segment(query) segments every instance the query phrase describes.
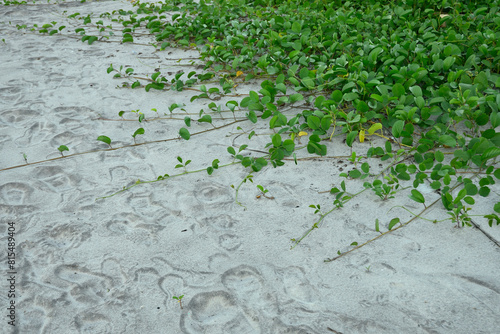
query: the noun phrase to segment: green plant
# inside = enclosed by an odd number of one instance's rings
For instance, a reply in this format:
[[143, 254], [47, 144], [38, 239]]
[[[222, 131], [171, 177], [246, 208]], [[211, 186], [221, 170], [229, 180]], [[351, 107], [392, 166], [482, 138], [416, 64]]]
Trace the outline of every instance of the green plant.
[[108, 144], [109, 147], [112, 148], [111, 143], [111, 139], [109, 137], [102, 135], [98, 137], [97, 140], [105, 143]]
[[191, 160], [187, 160], [186, 162], [183, 162], [183, 159], [179, 156], [178, 155], [177, 159], [179, 163], [180, 164], [175, 165], [175, 168], [183, 168], [186, 174], [188, 172], [186, 167], [191, 163]]
[[63, 154], [64, 151], [69, 151], [68, 147], [64, 145], [60, 145], [58, 148], [59, 153], [60, 151], [61, 156], [65, 156]]
[[275, 199], [273, 198], [275, 197], [266, 195], [269, 191], [269, 190], [264, 188], [263, 186], [259, 185], [255, 186], [258, 188], [260, 192], [256, 197], [258, 199], [262, 197], [269, 199]]
[[[409, 187], [409, 198], [424, 206], [415, 216], [421, 219], [428, 208], [439, 205], [448, 212], [450, 220], [460, 226], [474, 225], [471, 210], [478, 200], [492, 199], [493, 188], [500, 176], [497, 159], [500, 154], [500, 133], [496, 131], [500, 123], [500, 63], [497, 50], [499, 0], [461, 3], [432, 0], [420, 9], [416, 1], [387, 3], [322, 1], [304, 2], [260, 0], [236, 7], [234, 1], [218, 1], [209, 6], [204, 2], [168, 0], [160, 4], [136, 3], [133, 10], [118, 10], [98, 16], [75, 13], [66, 16], [79, 24], [74, 31], [82, 42], [95, 45], [105, 41], [135, 43], [136, 28], [145, 26], [155, 43], [150, 43], [159, 53], [167, 47], [197, 49], [204, 69], [194, 68], [195, 60], [176, 60], [178, 65], [194, 67], [192, 71], [168, 72], [158, 69], [142, 76], [126, 65], [108, 66], [107, 73], [118, 79], [128, 81], [120, 87], [128, 89], [144, 88], [145, 92], [170, 90], [174, 94], [188, 89], [197, 93], [189, 100], [207, 99], [207, 108], [199, 113], [198, 122], [212, 125], [197, 133], [190, 125], [195, 116], [186, 112], [182, 103], [168, 106], [171, 121], [179, 109], [186, 113], [177, 137], [163, 140], [189, 139], [245, 120], [251, 126], [258, 122], [265, 122], [270, 140], [263, 148], [251, 149], [259, 155], [243, 156], [248, 144], [227, 147], [233, 161], [223, 165], [217, 158], [206, 168], [189, 172], [181, 159], [176, 167], [185, 171], [173, 176], [165, 174], [151, 181], [138, 181], [132, 186], [162, 181], [185, 174], [205, 171], [210, 175], [218, 168], [238, 163], [251, 171], [236, 188], [236, 204], [241, 186], [269, 164], [276, 168], [292, 161], [297, 164], [302, 160], [297, 153], [303, 149], [320, 161], [327, 160], [331, 141], [349, 146], [354, 169], [339, 174], [344, 178], [339, 188], [333, 187], [329, 193], [333, 197], [330, 207], [312, 205], [319, 217], [292, 248], [319, 226], [332, 211], [342, 209], [351, 199], [369, 189], [381, 200], [388, 201]], [[25, 29], [48, 35], [57, 34], [67, 28], [54, 22], [16, 26], [18, 30]], [[380, 222], [376, 220], [377, 238], [402, 228], [413, 220], [403, 222], [397, 216], [388, 222], [386, 232], [380, 232]], [[500, 202], [496, 201], [483, 216], [491, 226], [500, 224]], [[431, 203], [417, 188], [426, 182], [441, 198]], [[354, 194], [346, 192], [346, 184], [364, 179], [364, 190]], [[459, 4], [462, 15], [435, 16], [454, 4]], [[243, 94], [235, 89], [250, 81], [259, 83], [260, 87]], [[372, 167], [379, 161], [387, 164], [383, 171], [374, 176]], [[147, 118], [138, 109], [133, 111], [141, 124]], [[382, 146], [374, 145], [373, 136], [386, 139]], [[100, 136], [99, 140], [111, 146], [110, 137]], [[145, 132], [140, 128], [132, 135], [136, 146], [136, 136]], [[156, 118], [147, 121], [164, 121], [155, 108]], [[232, 112], [234, 122], [224, 117], [226, 112]], [[259, 185], [260, 195], [266, 197], [267, 190]], [[301, 144], [303, 134], [309, 134], [307, 143]], [[61, 159], [68, 157], [63, 155], [66, 146], [60, 146]], [[372, 239], [341, 255], [370, 243]], [[249, 142], [256, 133], [249, 130]], [[17, 0], [3, 4], [21, 4]], [[117, 114], [123, 120], [124, 110]], [[108, 18], [114, 25], [103, 23]], [[168, 11], [173, 19], [166, 20]]]
[[181, 309], [183, 309], [182, 300], [184, 296], [185, 295], [180, 295], [182, 296], [173, 296], [173, 299], [177, 300], [179, 303]]

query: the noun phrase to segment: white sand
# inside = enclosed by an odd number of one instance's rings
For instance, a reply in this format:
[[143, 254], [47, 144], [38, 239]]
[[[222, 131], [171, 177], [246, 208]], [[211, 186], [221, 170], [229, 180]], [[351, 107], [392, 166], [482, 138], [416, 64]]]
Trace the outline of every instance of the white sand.
[[[99, 13], [121, 8], [133, 8], [128, 2], [101, 2], [86, 3], [74, 2], [0, 7], [0, 61], [0, 243], [7, 248], [8, 222], [15, 222], [15, 298], [9, 298], [7, 255], [2, 253], [1, 333], [335, 333], [499, 333], [500, 323], [500, 249], [477, 228], [457, 228], [449, 221], [436, 224], [419, 219], [329, 264], [323, 261], [349, 249], [353, 240], [360, 244], [377, 236], [374, 220], [379, 217], [384, 232], [390, 219], [400, 216], [404, 223], [412, 217], [407, 211], [392, 206], [403, 205], [417, 213], [424, 207], [408, 199], [409, 189], [397, 194], [397, 198], [384, 202], [368, 191], [348, 202], [344, 208], [334, 212], [292, 251], [290, 238], [299, 238], [319, 218], [308, 205], [320, 204], [325, 211], [332, 209], [333, 196], [323, 192], [340, 183], [339, 170], [349, 171], [353, 167], [346, 158], [300, 161], [275, 169], [269, 166], [254, 176], [254, 183], [243, 184], [238, 197], [247, 210], [235, 203], [235, 192], [230, 186], [237, 186], [248, 173], [240, 164], [222, 168], [209, 177], [205, 172], [185, 175], [162, 182], [142, 185], [104, 200], [95, 200], [140, 180], [151, 180], [166, 173], [173, 175], [183, 171], [174, 168], [177, 156], [193, 160], [187, 170], [206, 168], [216, 157], [224, 164], [231, 162], [226, 146], [249, 143], [251, 149], [262, 150], [269, 139], [265, 120], [254, 124], [246, 121], [194, 136], [188, 141], [176, 139], [186, 114], [176, 108], [174, 118], [139, 123], [131, 110], [141, 109], [149, 120], [157, 116], [150, 108], [156, 108], [162, 117], [172, 103], [184, 103], [193, 119], [191, 133], [211, 129], [211, 124], [195, 122], [198, 111], [212, 101], [201, 99], [188, 103], [196, 91], [149, 91], [116, 88], [126, 79], [114, 79], [105, 70], [110, 66], [131, 65], [139, 76], [149, 75], [158, 67], [162, 72], [193, 71], [195, 67], [179, 67], [175, 59], [197, 56], [196, 51], [170, 50], [156, 52], [152, 46], [109, 42], [82, 43], [77, 37], [43, 35], [16, 29], [16, 24], [43, 24], [53, 21], [64, 22], [61, 12]], [[499, 195], [493, 193], [474, 208], [476, 214], [490, 213]], [[327, 145], [331, 156], [347, 156], [351, 152], [338, 138]], [[438, 202], [425, 216], [437, 220], [448, 217]], [[500, 227], [489, 228], [483, 218], [473, 220], [499, 241]], [[133, 147], [132, 133], [142, 126], [147, 133], [137, 137], [137, 143], [170, 140]], [[6, 308], [15, 300], [15, 326], [9, 325]], [[70, 157], [35, 163], [60, 156], [58, 145], [68, 145]], [[248, 142], [236, 127], [262, 134]], [[362, 181], [347, 180], [348, 192], [362, 190]], [[265, 187], [274, 199], [258, 198], [257, 183]], [[95, 139], [102, 134], [111, 138], [114, 151]], [[216, 127], [230, 122], [233, 116], [227, 113], [222, 120], [213, 115]], [[366, 151], [370, 143], [356, 144], [354, 149], [359, 155]], [[438, 194], [427, 192], [427, 204], [439, 198]], [[259, 86], [239, 85], [238, 94]], [[183, 295], [183, 310], [173, 297]], [[127, 111], [124, 122], [118, 116], [119, 110]], [[380, 162], [374, 159], [369, 161], [375, 170]], [[75, 35], [70, 27], [62, 34]], [[235, 114], [244, 119], [243, 111]]]

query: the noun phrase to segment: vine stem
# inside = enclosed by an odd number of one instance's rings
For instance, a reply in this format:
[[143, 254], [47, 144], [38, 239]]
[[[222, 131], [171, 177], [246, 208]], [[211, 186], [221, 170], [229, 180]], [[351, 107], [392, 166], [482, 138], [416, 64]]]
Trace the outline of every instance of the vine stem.
[[397, 230], [407, 225], [414, 220], [420, 217], [423, 213], [429, 209], [441, 199], [436, 199], [433, 203], [425, 208], [417, 215], [405, 223], [397, 227], [380, 234], [374, 238], [371, 239], [362, 244], [357, 246], [352, 249], [337, 256], [333, 258], [328, 258], [323, 261], [327, 263], [332, 262], [354, 251], [376, 240], [381, 237]]
[[[139, 185], [144, 184], [153, 183], [167, 180], [173, 178], [188, 174], [196, 173], [206, 171], [206, 169], [197, 169], [199, 170], [187, 171], [187, 170], [182, 173], [166, 177], [164, 177], [154, 180], [143, 181], [139, 180], [137, 181], [132, 185], [127, 187], [123, 187], [123, 189], [110, 195], [96, 198], [96, 201], [100, 199], [104, 199], [112, 197], [118, 194], [126, 191], [130, 189]], [[224, 165], [221, 165], [217, 168], [221, 168], [236, 164], [239, 162], [232, 162]]]
[[[429, 221], [429, 219], [421, 217], [422, 213], [423, 214], [441, 200], [441, 198], [438, 198], [428, 206], [424, 205], [424, 209], [420, 213], [416, 215], [406, 208], [401, 206], [397, 206], [404, 209], [415, 216], [405, 223], [401, 224], [397, 227], [387, 231], [369, 240], [362, 244], [357, 246], [354, 248], [335, 257], [325, 259], [324, 262], [331, 262], [336, 260], [376, 240], [381, 237], [397, 230], [407, 225], [416, 219], [421, 218]], [[478, 225], [474, 223], [474, 226], [477, 228], [491, 240], [490, 236], [481, 229]], [[464, 183], [460, 182], [453, 186], [450, 191], [456, 190], [455, 189]], [[496, 240], [492, 240], [496, 245], [500, 246]]]
[[[334, 207], [329, 211], [321, 215], [318, 221], [312, 225], [312, 226], [300, 239], [296, 240], [294, 245], [290, 248], [293, 249], [306, 237], [311, 233], [314, 229], [319, 228], [319, 224], [323, 221], [324, 218], [335, 210], [340, 208], [343, 206], [338, 205]], [[346, 201], [342, 203], [342, 205], [346, 203], [352, 199], [353, 198], [359, 195], [368, 189], [367, 187], [359, 192], [350, 196]]]

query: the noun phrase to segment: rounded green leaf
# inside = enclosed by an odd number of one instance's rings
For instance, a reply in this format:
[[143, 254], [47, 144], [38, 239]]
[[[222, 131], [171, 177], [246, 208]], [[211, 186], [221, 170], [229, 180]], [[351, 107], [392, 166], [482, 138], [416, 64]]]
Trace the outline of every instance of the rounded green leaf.
[[351, 178], [355, 179], [360, 177], [361, 176], [361, 172], [359, 170], [355, 169], [348, 172], [348, 173]]
[[135, 138], [137, 135], [141, 135], [145, 133], [145, 132], [144, 128], [140, 128], [136, 130], [132, 136]]
[[99, 141], [101, 141], [109, 145], [111, 144], [111, 139], [108, 137], [103, 135], [101, 136], [100, 136], [96, 139]]
[[320, 128], [321, 126], [321, 120], [316, 116], [312, 115], [307, 118], [307, 123], [310, 129], [311, 128], [312, 130], [316, 130]]
[[416, 96], [415, 102], [418, 108], [421, 109], [425, 107], [425, 101], [423, 97], [422, 96], [418, 96], [417, 98]]
[[444, 160], [444, 154], [440, 151], [436, 151], [434, 155], [435, 155], [435, 157], [436, 161], [441, 162]]
[[448, 135], [441, 135], [438, 140], [441, 144], [452, 147], [455, 147], [456, 145], [456, 141], [452, 136]]
[[282, 139], [280, 135], [279, 134], [275, 134], [272, 138], [272, 142], [273, 146], [277, 148], [278, 147], [281, 145]]
[[58, 148], [58, 150], [62, 153], [64, 151], [69, 151], [68, 147], [64, 145], [60, 145]]
[[403, 120], [399, 120], [395, 122], [392, 128], [392, 133], [394, 137], [399, 138], [401, 135], [402, 130], [403, 132], [404, 126], [404, 122]]
[[212, 121], [212, 117], [211, 116], [206, 114], [207, 115], [203, 115], [198, 121], [199, 122], [203, 122], [210, 123], [211, 125]]
[[417, 86], [411, 86], [413, 87], [409, 87], [409, 89], [415, 97], [422, 97], [422, 91], [421, 87]]
[[472, 183], [466, 183], [464, 187], [466, 190], [467, 195], [473, 196], [477, 194], [478, 193], [478, 189], [476, 185]]
[[470, 196], [466, 196], [465, 198], [464, 196], [464, 200], [467, 204], [471, 205], [474, 205], [475, 204], [475, 200], [471, 197]]
[[254, 91], [250, 91], [249, 94], [250, 99], [254, 102], [259, 102], [260, 99], [258, 94]]
[[423, 195], [417, 190], [416, 189], [412, 189], [411, 192], [411, 196], [410, 194], [409, 198], [419, 203], [425, 203], [425, 199]]
[[454, 63], [455, 62], [455, 58], [451, 56], [450, 56], [446, 58], [443, 63], [443, 68], [445, 72], [449, 70]]
[[331, 97], [336, 103], [340, 103], [342, 101], [343, 97], [343, 93], [339, 90], [336, 90], [332, 92]]
[[360, 112], [364, 113], [368, 111], [369, 109], [369, 107], [366, 102], [362, 101], [359, 101], [356, 106], [356, 109]]
[[394, 84], [394, 85], [392, 89], [393, 95], [399, 98], [401, 96], [405, 94], [405, 89], [403, 85], [399, 83]]
[[247, 115], [247, 117], [252, 123], [256, 123], [257, 121], [257, 116], [255, 112], [256, 111], [251, 110]]
[[490, 188], [486, 186], [484, 186], [479, 189], [479, 195], [483, 197], [487, 197], [488, 196], [490, 192]]
[[186, 128], [182, 127], [179, 131], [179, 134], [183, 139], [188, 140], [190, 139], [190, 134], [188, 130]]

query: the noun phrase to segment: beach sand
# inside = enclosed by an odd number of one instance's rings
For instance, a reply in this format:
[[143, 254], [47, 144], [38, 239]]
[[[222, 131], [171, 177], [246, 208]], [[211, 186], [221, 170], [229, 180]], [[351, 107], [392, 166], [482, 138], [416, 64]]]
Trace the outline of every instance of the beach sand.
[[[333, 208], [334, 197], [328, 191], [346, 179], [338, 175], [355, 167], [347, 158], [352, 152], [339, 138], [327, 143], [329, 157], [287, 162], [280, 168], [266, 167], [239, 188], [237, 205], [235, 189], [250, 172], [239, 164], [218, 168], [210, 177], [206, 172], [192, 173], [149, 184], [142, 184], [107, 199], [95, 199], [115, 193], [139, 180], [155, 180], [159, 175], [183, 173], [176, 158], [189, 159], [188, 171], [206, 168], [217, 158], [222, 166], [233, 161], [226, 147], [247, 144], [249, 149], [262, 151], [272, 133], [265, 120], [254, 124], [247, 120], [244, 112], [231, 113], [213, 114], [213, 125], [196, 122], [200, 108], [209, 111], [207, 99], [188, 100], [199, 92], [120, 87], [129, 80], [106, 73], [108, 66], [133, 68], [137, 76], [150, 76], [158, 67], [162, 73], [194, 70], [201, 63], [195, 50], [156, 50], [145, 36], [135, 44], [119, 44], [120, 36], [83, 44], [63, 13], [97, 14], [120, 8], [133, 9], [131, 4], [123, 1], [77, 2], [0, 6], [0, 118], [0, 246], [7, 249], [9, 232], [15, 240], [15, 261], [9, 269], [7, 253], [1, 252], [1, 333], [205, 333], [209, 334], [234, 333], [499, 333], [500, 322], [500, 248], [479, 229], [472, 227], [458, 228], [450, 221], [435, 223], [418, 219], [332, 262], [323, 262], [355, 247], [379, 235], [374, 226], [378, 217], [383, 233], [391, 219], [399, 216], [404, 224], [414, 216], [397, 206], [404, 206], [416, 214], [424, 207], [408, 198], [411, 188], [397, 193], [395, 199], [383, 201], [367, 190], [327, 216], [294, 250], [291, 238], [299, 239], [319, 218], [309, 206], [320, 204], [323, 213]], [[41, 25], [54, 21], [69, 27], [61, 33], [51, 36], [16, 28], [16, 24]], [[473, 214], [490, 213], [498, 195], [498, 186], [496, 192], [474, 207]], [[230, 99], [241, 100], [249, 90], [259, 90], [258, 81], [240, 85], [234, 93], [242, 95], [213, 102], [220, 104]], [[484, 218], [474, 216], [474, 221], [499, 244], [500, 228], [490, 228]], [[448, 217], [440, 202], [424, 213], [426, 218], [439, 220]], [[188, 113], [192, 119], [190, 140], [180, 139], [178, 134]], [[346, 180], [347, 191], [353, 194], [364, 189], [362, 180]], [[421, 188], [428, 204], [441, 198], [430, 189]], [[355, 143], [353, 150], [362, 155], [371, 143]], [[102, 134], [112, 139], [111, 147], [95, 139]], [[136, 137], [136, 146], [132, 134], [141, 126], [146, 132]], [[268, 198], [260, 196], [256, 184], [266, 188]], [[184, 109], [168, 110], [173, 103], [185, 103]], [[134, 109], [144, 113], [146, 120], [139, 123]], [[369, 162], [375, 172], [381, 163], [374, 158]], [[246, 150], [243, 154], [258, 158], [262, 153]], [[57, 149], [61, 144], [70, 148], [63, 156]], [[383, 146], [384, 140], [376, 138], [371, 144]], [[183, 296], [182, 305], [172, 297]], [[258, 135], [248, 140], [250, 130]], [[123, 109], [124, 121], [117, 115]], [[299, 158], [309, 156], [301, 150]]]

